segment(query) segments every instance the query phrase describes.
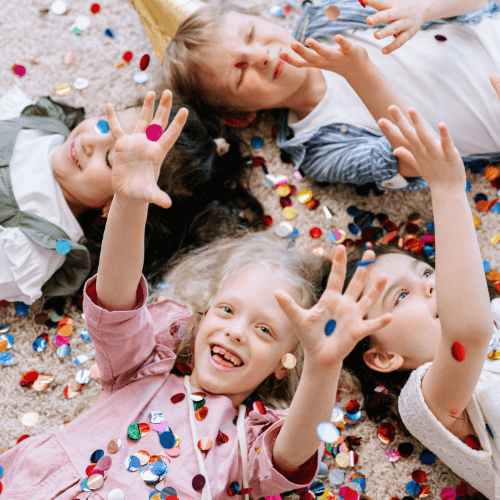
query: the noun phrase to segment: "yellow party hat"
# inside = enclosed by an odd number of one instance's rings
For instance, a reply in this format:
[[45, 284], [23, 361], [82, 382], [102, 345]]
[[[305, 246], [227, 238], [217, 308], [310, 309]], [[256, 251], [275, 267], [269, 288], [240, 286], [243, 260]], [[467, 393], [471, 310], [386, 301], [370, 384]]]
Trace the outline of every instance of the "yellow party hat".
[[140, 17], [153, 46], [155, 52], [161, 63], [163, 59], [166, 47], [173, 37], [182, 21], [204, 4], [200, 1], [196, 0], [130, 0]]

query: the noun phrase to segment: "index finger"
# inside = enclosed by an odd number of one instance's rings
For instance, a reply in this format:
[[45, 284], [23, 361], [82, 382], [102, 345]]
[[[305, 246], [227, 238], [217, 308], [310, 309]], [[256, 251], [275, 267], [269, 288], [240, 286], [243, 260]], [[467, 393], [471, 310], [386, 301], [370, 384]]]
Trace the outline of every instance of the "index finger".
[[345, 279], [346, 271], [346, 262], [347, 264], [346, 251], [345, 246], [339, 244], [335, 250], [330, 273], [328, 279], [325, 291], [328, 290], [337, 291], [335, 292], [341, 293]]
[[108, 103], [106, 106], [106, 112], [108, 124], [110, 128], [110, 131], [112, 135], [114, 140], [117, 141], [121, 137], [126, 135], [123, 130], [118, 120], [112, 103]]
[[367, 250], [363, 253], [362, 260], [356, 263], [356, 270], [345, 291], [345, 295], [348, 295], [352, 297], [356, 300], [359, 298], [365, 287], [368, 276], [370, 274], [371, 266], [372, 261], [375, 259], [375, 253], [371, 250]]

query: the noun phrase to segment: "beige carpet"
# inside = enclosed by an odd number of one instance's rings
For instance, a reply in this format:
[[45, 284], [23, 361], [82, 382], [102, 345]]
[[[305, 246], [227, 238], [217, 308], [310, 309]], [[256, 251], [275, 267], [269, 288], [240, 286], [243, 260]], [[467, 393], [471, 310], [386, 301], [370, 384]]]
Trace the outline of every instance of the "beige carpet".
[[[50, 7], [50, 0], [12, 0], [3, 3], [0, 21], [1, 56], [0, 73], [0, 95], [16, 84], [32, 99], [43, 94], [85, 107], [89, 116], [103, 114], [105, 102], [113, 102], [118, 110], [132, 105], [149, 90], [159, 91], [162, 87], [161, 68], [136, 12], [129, 1], [123, 0], [101, 0], [101, 12], [96, 15], [90, 14], [91, 0], [67, 0], [72, 11], [62, 16], [42, 12]], [[0, 325], [10, 322], [15, 344], [9, 351], [14, 357], [13, 365], [6, 367], [0, 366], [1, 387], [0, 396], [0, 448], [14, 446], [21, 435], [35, 436], [60, 427], [64, 419], [82, 415], [97, 399], [100, 389], [98, 380], [91, 380], [74, 399], [67, 399], [62, 391], [80, 368], [88, 368], [95, 362], [92, 343], [85, 343], [79, 335], [85, 323], [74, 305], [65, 312], [75, 321], [75, 330], [71, 337], [71, 355], [61, 360], [49, 345], [41, 354], [32, 349], [33, 340], [43, 332], [53, 336], [56, 330], [35, 324], [34, 318], [41, 310], [41, 301], [33, 305], [28, 315], [20, 316], [15, 313], [13, 304], [0, 308]], [[309, 211], [293, 197], [293, 205], [299, 213], [293, 222], [300, 234], [296, 240], [295, 249], [305, 252], [318, 242], [331, 252], [333, 245], [326, 236], [330, 229], [344, 229], [352, 219], [345, 210], [351, 204], [377, 213], [384, 212], [397, 224], [405, 223], [412, 212], [419, 212], [422, 217], [421, 229], [432, 219], [429, 192], [391, 193], [381, 197], [359, 197], [352, 188], [337, 186], [322, 188], [307, 180], [298, 181], [292, 178], [297, 190], [310, 189], [321, 204], [315, 211]], [[361, 444], [357, 449], [360, 462], [353, 468], [347, 467], [345, 486], [352, 471], [361, 471], [366, 477], [366, 498], [380, 500], [405, 496], [405, 484], [410, 481], [412, 470], [421, 469], [427, 472], [431, 493], [428, 498], [439, 498], [443, 487], [456, 487], [460, 479], [439, 461], [430, 466], [422, 465], [417, 458], [422, 446], [398, 431], [393, 446], [405, 441], [413, 442], [417, 448], [411, 457], [391, 464], [384, 456], [386, 448], [377, 438], [377, 427], [364, 419], [343, 434], [362, 437]], [[477, 232], [484, 259], [490, 262], [493, 269], [500, 269], [500, 246], [494, 247], [490, 240], [500, 229], [500, 214], [477, 212], [472, 195], [483, 191], [491, 201], [496, 192], [482, 174], [469, 175], [472, 189], [469, 195], [474, 214], [479, 216], [481, 224]], [[252, 153], [265, 157], [270, 174], [292, 176], [292, 166], [283, 164], [270, 134], [272, 123], [263, 121], [255, 129], [245, 131], [246, 140], [257, 134], [265, 139], [265, 147]], [[263, 171], [257, 167], [250, 186], [274, 221], [273, 228], [283, 219], [277, 192], [262, 185]], [[29, 370], [52, 374], [54, 379], [42, 393], [18, 384], [23, 373]], [[269, 9], [273, 4], [285, 6], [284, 0], [238, 0], [241, 5], [250, 6], [270, 18]], [[139, 68], [140, 57], [146, 53], [150, 54], [149, 81], [144, 84], [134, 83], [132, 76]], [[91, 84], [84, 90], [72, 89], [68, 95], [61, 98], [55, 92], [55, 87], [66, 82], [72, 86], [76, 77], [87, 78]], [[71, 32], [70, 28], [77, 15], [89, 15], [91, 26], [79, 36]], [[38, 412], [39, 420], [35, 426], [25, 427], [20, 418], [27, 412]], [[116, 68], [124, 52], [129, 50], [134, 54], [132, 61], [121, 68]], [[10, 69], [16, 62], [26, 66], [26, 75], [20, 79]], [[288, 27], [292, 26], [297, 16], [296, 11], [276, 21]], [[308, 234], [313, 225], [320, 227], [324, 232], [320, 240], [313, 240]], [[88, 361], [77, 367], [72, 362], [79, 353], [89, 355]], [[65, 65], [62, 57], [70, 51], [75, 55], [75, 64]], [[116, 38], [108, 38], [103, 31], [112, 26], [118, 31]], [[337, 494], [339, 487], [330, 485], [325, 479], [326, 487]], [[323, 206], [327, 206], [332, 216], [331, 220], [325, 217]]]

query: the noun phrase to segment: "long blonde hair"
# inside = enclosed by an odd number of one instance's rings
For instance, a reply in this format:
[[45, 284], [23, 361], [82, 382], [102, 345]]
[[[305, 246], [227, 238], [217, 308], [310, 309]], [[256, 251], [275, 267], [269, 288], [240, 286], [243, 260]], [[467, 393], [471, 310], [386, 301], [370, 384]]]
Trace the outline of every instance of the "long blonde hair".
[[[187, 326], [187, 335], [176, 343], [177, 362], [193, 366], [193, 347], [201, 320], [217, 290], [227, 279], [248, 264], [263, 264], [274, 269], [300, 293], [299, 306], [309, 309], [316, 303], [320, 296], [331, 265], [329, 260], [313, 255], [304, 255], [287, 249], [283, 241], [269, 231], [253, 232], [243, 231], [235, 235], [213, 242], [198, 250], [192, 255], [187, 256], [164, 278], [167, 288], [152, 295], [152, 300], [157, 299], [159, 295], [187, 304], [193, 313]], [[289, 405], [297, 388], [303, 365], [303, 352], [300, 342], [296, 340], [291, 351], [297, 357], [297, 364], [284, 379], [278, 381], [272, 373], [257, 389], [256, 394], [264, 404], [271, 407], [283, 407]]]

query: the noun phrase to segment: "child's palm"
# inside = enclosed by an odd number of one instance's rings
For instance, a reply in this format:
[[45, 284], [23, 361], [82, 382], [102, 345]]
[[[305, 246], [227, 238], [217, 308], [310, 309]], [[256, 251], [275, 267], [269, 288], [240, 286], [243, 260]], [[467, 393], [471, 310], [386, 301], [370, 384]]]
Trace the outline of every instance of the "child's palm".
[[[334, 260], [326, 289], [318, 303], [310, 309], [306, 310], [297, 305], [288, 294], [281, 292], [277, 295], [280, 305], [295, 326], [296, 333], [302, 344], [305, 352], [319, 367], [327, 369], [337, 362], [341, 362], [352, 350], [360, 340], [389, 323], [391, 319], [391, 314], [368, 320], [363, 319], [381, 294], [385, 285], [386, 278], [380, 278], [360, 300], [359, 298], [365, 287], [370, 267], [359, 267], [343, 295], [342, 290], [346, 269], [346, 256], [344, 247], [339, 246], [336, 251]], [[374, 255], [371, 250], [362, 255], [364, 260], [373, 259]], [[330, 330], [333, 324], [331, 320], [335, 321], [335, 327], [330, 334]]]
[[[153, 203], [168, 208], [171, 203], [167, 194], [160, 190], [157, 184], [159, 174], [163, 160], [179, 136], [187, 117], [187, 110], [181, 109], [167, 129], [157, 141], [149, 140], [146, 133], [147, 127], [151, 125], [154, 105], [154, 92], [149, 92], [146, 96], [140, 118], [133, 133], [129, 136], [124, 133], [117, 119], [113, 106], [109, 104], [106, 108], [110, 130], [115, 141], [115, 156], [112, 173], [112, 184], [115, 195], [130, 201]], [[161, 101], [153, 121], [157, 125], [163, 130], [168, 123], [171, 104], [171, 94], [168, 90], [163, 92]]]

